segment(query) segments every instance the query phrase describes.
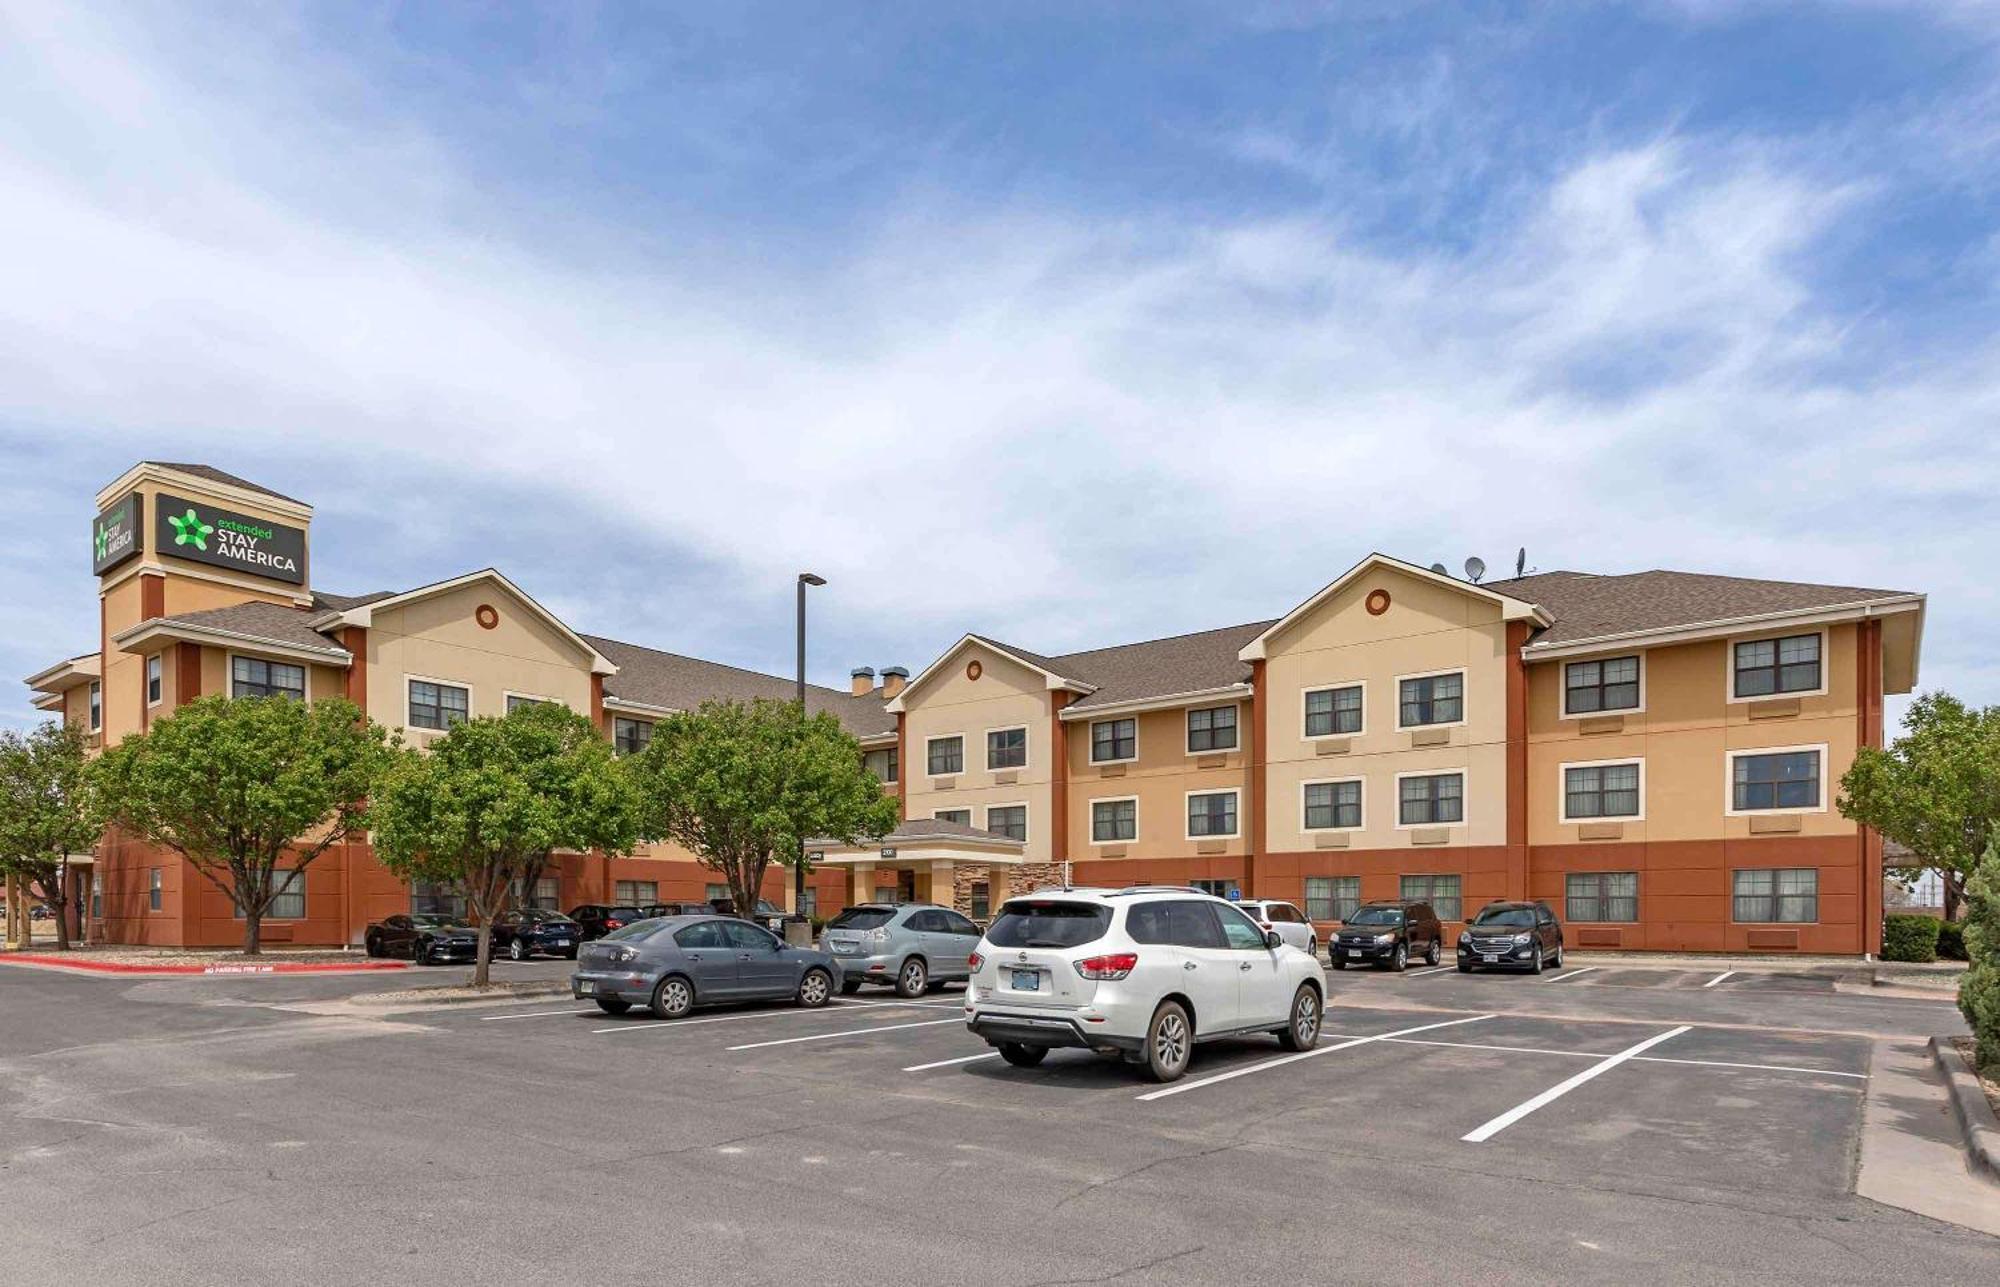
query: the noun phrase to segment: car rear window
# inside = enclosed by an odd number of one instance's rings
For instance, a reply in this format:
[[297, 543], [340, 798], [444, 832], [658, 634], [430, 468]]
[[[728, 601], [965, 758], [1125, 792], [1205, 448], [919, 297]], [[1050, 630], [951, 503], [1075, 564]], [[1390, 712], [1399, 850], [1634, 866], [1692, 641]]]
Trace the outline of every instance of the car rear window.
[[870, 907], [854, 907], [841, 911], [827, 926], [831, 929], [869, 930], [886, 925], [896, 915], [893, 909]]
[[1067, 948], [1094, 941], [1107, 933], [1111, 919], [1110, 908], [1086, 903], [1036, 901], [1008, 902], [987, 931], [987, 940], [996, 947], [1034, 948]]
[[663, 922], [658, 919], [641, 919], [612, 931], [602, 937], [607, 941], [645, 939], [663, 927]]
[[1471, 924], [1476, 928], [1510, 928], [1521, 929], [1532, 928], [1536, 923], [1536, 915], [1533, 910], [1521, 908], [1483, 910]]

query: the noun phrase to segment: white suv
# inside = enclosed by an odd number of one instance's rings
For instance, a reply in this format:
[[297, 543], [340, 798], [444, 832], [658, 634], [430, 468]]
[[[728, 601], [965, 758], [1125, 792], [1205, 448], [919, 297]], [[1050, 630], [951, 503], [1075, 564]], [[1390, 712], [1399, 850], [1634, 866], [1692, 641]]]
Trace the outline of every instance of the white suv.
[[1010, 899], [1000, 909], [973, 957], [965, 1004], [968, 1028], [1017, 1066], [1038, 1065], [1052, 1048], [1080, 1048], [1122, 1056], [1165, 1083], [1184, 1075], [1195, 1041], [1234, 1035], [1274, 1032], [1288, 1050], [1308, 1050], [1319, 1038], [1324, 1002], [1324, 976], [1316, 959], [1259, 927], [1229, 902], [1185, 889], [1052, 889]]

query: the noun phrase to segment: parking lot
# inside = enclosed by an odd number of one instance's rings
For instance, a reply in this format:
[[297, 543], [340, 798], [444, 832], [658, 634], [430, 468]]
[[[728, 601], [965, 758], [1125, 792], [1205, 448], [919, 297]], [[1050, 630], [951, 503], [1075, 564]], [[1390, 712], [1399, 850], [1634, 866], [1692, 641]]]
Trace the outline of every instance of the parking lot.
[[1991, 1280], [2000, 1242], [1853, 1196], [1874, 1052], [1955, 1025], [1946, 1003], [1847, 993], [1835, 972], [1692, 971], [1580, 963], [1540, 977], [1331, 972], [1326, 1032], [1316, 1050], [1288, 1056], [1269, 1038], [1203, 1045], [1187, 1078], [1163, 1088], [1102, 1057], [1060, 1050], [1034, 1070], [1009, 1067], [964, 1030], [956, 991], [905, 1002], [874, 990], [814, 1012], [779, 1005], [704, 1012], [672, 1024], [559, 999], [377, 1012], [342, 999], [376, 982], [245, 980], [122, 984], [54, 976], [6, 977], [0, 1022], [65, 1013], [66, 1039], [3, 1058], [9, 1142], [0, 1195], [15, 1214], [5, 1262], [70, 1266], [77, 1281], [345, 1280], [443, 1269], [515, 1277], [537, 1258], [615, 1281], [729, 1275], [759, 1280], [993, 1282], [1328, 1280], [1352, 1264], [1455, 1281]]

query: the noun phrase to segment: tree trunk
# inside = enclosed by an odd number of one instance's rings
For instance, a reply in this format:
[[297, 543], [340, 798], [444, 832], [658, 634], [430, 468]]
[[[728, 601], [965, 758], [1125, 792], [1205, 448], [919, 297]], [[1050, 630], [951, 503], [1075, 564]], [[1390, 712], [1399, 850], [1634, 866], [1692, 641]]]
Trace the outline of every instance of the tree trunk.
[[[72, 939], [69, 930], [69, 919], [70, 909], [61, 869], [57, 868], [54, 875], [36, 880], [29, 885], [29, 892], [36, 895], [55, 912], [54, 923], [56, 939], [56, 951], [71, 951]], [[28, 922], [32, 928], [32, 917]]]
[[245, 908], [243, 954], [247, 956], [261, 956], [261, 922], [264, 909], [260, 907], [252, 909]]
[[1963, 897], [1963, 878], [1954, 872], [1939, 870], [1942, 893], [1943, 920], [1953, 922], [1960, 920], [1960, 909]]
[[490, 918], [482, 915], [477, 931], [477, 944], [472, 986], [476, 988], [483, 988], [489, 985], [490, 978], [490, 951], [491, 947], [490, 928]]
[[768, 860], [751, 860], [737, 865], [732, 875], [731, 888], [738, 915], [754, 919], [762, 878]]

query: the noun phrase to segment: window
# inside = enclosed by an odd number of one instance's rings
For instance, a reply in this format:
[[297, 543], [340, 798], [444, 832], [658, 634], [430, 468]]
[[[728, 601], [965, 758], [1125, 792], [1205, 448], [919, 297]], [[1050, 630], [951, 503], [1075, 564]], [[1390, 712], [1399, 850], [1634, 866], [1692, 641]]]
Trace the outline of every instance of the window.
[[614, 901], [622, 905], [650, 904], [658, 901], [657, 881], [620, 880], [614, 882]]
[[1021, 768], [1027, 764], [1027, 729], [1022, 727], [989, 731], [986, 735], [986, 766], [988, 770], [999, 770]]
[[1135, 942], [1222, 950], [1227, 942], [1213, 904], [1196, 900], [1173, 900], [1136, 904], [1128, 911], [1126, 922], [1127, 933]]
[[743, 951], [768, 953], [777, 951], [781, 945], [767, 930], [746, 921], [734, 920], [723, 923], [722, 927], [725, 940], [728, 946]]
[[967, 808], [955, 808], [935, 810], [933, 816], [936, 820], [956, 823], [971, 826], [971, 810]]
[[1807, 748], [1759, 753], [1740, 753], [1732, 756], [1732, 813], [1781, 810], [1817, 810], [1823, 807], [1821, 796], [1821, 748]]
[[1821, 688], [1821, 635], [1814, 633], [1774, 639], [1741, 642], [1734, 646], [1733, 689], [1735, 697], [1742, 698], [1816, 691]]
[[1561, 818], [1564, 822], [1603, 818], [1636, 818], [1641, 816], [1641, 764], [1636, 762], [1564, 766], [1564, 793]]
[[1211, 909], [1221, 925], [1227, 948], [1234, 950], [1264, 951], [1267, 947], [1264, 932], [1239, 909], [1232, 907], [1215, 907]]
[[148, 910], [155, 913], [163, 910], [163, 869], [158, 867], [149, 869]]
[[1565, 668], [1565, 715], [1575, 715], [1637, 709], [1640, 704], [1640, 658], [1635, 656], [1569, 663]]
[[711, 903], [719, 901], [733, 901], [733, 896], [729, 886], [725, 883], [709, 883], [704, 886], [704, 899]]
[[1404, 776], [1399, 781], [1399, 826], [1419, 826], [1459, 823], [1464, 820], [1464, 775], [1460, 773]]
[[1404, 679], [1399, 682], [1399, 726], [1404, 728], [1420, 726], [1457, 723], [1463, 720], [1463, 671]]
[[726, 944], [721, 922], [707, 921], [693, 924], [679, 930], [673, 935], [677, 948], [695, 950], [724, 948]]
[[257, 698], [277, 696], [303, 700], [305, 696], [305, 669], [301, 666], [249, 657], [237, 656], [231, 658], [231, 697], [236, 698]]
[[983, 921], [990, 918], [990, 889], [988, 881], [972, 881], [969, 888], [969, 906], [971, 918], [976, 921]]
[[505, 699], [505, 708], [507, 713], [511, 713], [520, 708], [544, 704], [547, 699], [509, 693]]
[[101, 877], [93, 870], [89, 878], [89, 906], [91, 919], [101, 919], [103, 915], [103, 890]]
[[[273, 869], [268, 874], [269, 888], [274, 892], [264, 911], [265, 920], [298, 920], [306, 917], [306, 882], [303, 872], [296, 869]], [[238, 908], [234, 913], [235, 919], [242, 919], [242, 911]]]
[[1137, 799], [1094, 800], [1091, 805], [1092, 839], [1094, 843], [1113, 843], [1135, 840]]
[[1738, 870], [1733, 873], [1733, 920], [1740, 923], [1811, 923], [1817, 921], [1817, 869], [1760, 869]]
[[1237, 835], [1237, 791], [1225, 791], [1189, 794], [1188, 799], [1188, 836], [1193, 839], [1206, 836], [1231, 837]]
[[622, 717], [613, 717], [614, 744], [616, 752], [621, 755], [635, 754], [643, 751], [649, 746], [654, 727], [653, 722]]
[[449, 724], [467, 719], [469, 715], [469, 689], [439, 682], [412, 679], [409, 683], [409, 725], [414, 728], [431, 729], [446, 729]]
[[101, 685], [99, 681], [91, 681], [88, 687], [88, 727], [90, 732], [95, 733], [102, 729], [102, 714]]
[[1455, 874], [1449, 875], [1435, 874], [1431, 875], [1408, 875], [1400, 877], [1400, 893], [1403, 901], [1428, 903], [1440, 921], [1456, 921], [1462, 919], [1461, 888], [1461, 877]]
[[515, 880], [512, 893], [515, 904], [520, 908], [536, 910], [558, 910], [560, 897], [559, 877], [541, 877], [536, 880], [532, 889], [524, 889], [520, 880]]
[[1604, 872], [1600, 873], [1569, 873], [1566, 877], [1566, 918], [1573, 922], [1603, 922], [1634, 923], [1638, 921], [1637, 872]]
[[1192, 886], [1200, 892], [1219, 898], [1227, 898], [1234, 882], [1227, 879], [1199, 879], [1191, 882]]
[[986, 830], [993, 833], [1004, 835], [1016, 840], [1025, 841], [1027, 837], [1027, 806], [1023, 804], [1001, 806], [991, 806], [986, 809]]
[[163, 658], [159, 653], [146, 657], [146, 703], [149, 707], [160, 704], [163, 697]]
[[1091, 761], [1095, 764], [1136, 760], [1136, 719], [1118, 719], [1091, 724]]
[[1306, 916], [1309, 920], [1319, 922], [1344, 921], [1360, 904], [1360, 878], [1356, 876], [1338, 876], [1334, 877], [1307, 877], [1305, 883]]
[[898, 782], [899, 759], [897, 747], [890, 747], [865, 752], [863, 761], [865, 769], [886, 784]]
[[413, 882], [411, 888], [411, 907], [413, 913], [439, 915], [448, 917], [455, 921], [462, 920], [465, 914], [465, 901], [462, 895], [452, 887], [441, 883]]
[[799, 912], [810, 921], [818, 918], [816, 889], [809, 884], [804, 891], [803, 898], [799, 905]]
[[1312, 690], [1305, 693], [1305, 737], [1312, 738], [1355, 735], [1362, 732], [1364, 725], [1363, 686], [1359, 684], [1334, 688]]
[[892, 886], [875, 886], [873, 902], [892, 905], [899, 903], [897, 887]]
[[1362, 826], [1362, 781], [1356, 780], [1307, 783], [1303, 784], [1304, 826], [1306, 830], [1354, 829]]
[[927, 768], [931, 775], [955, 775], [963, 770], [963, 738], [955, 735], [950, 737], [932, 738], [927, 741]]
[[1233, 705], [1191, 710], [1187, 713], [1187, 751], [1194, 753], [1236, 749], [1238, 745], [1238, 708]]

